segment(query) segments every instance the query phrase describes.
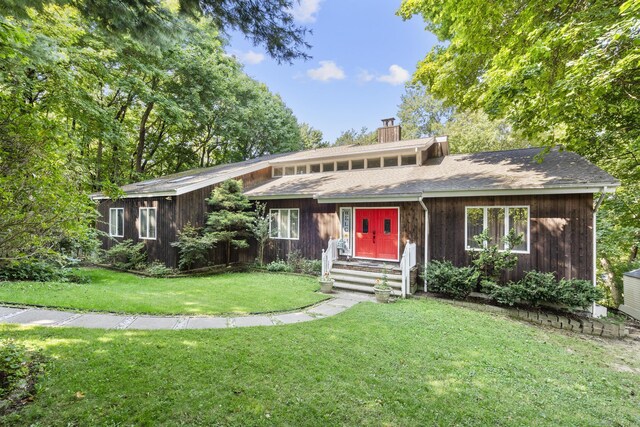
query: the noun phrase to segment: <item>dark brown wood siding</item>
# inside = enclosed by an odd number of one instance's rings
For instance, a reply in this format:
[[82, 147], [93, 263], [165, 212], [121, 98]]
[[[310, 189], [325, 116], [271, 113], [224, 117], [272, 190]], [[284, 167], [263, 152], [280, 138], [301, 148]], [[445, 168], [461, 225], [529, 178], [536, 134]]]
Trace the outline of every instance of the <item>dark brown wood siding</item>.
[[[208, 207], [206, 200], [210, 195], [215, 185], [211, 185], [179, 196], [140, 198], [128, 198], [115, 201], [104, 200], [99, 203], [98, 208], [101, 217], [97, 225], [98, 229], [108, 234], [109, 208], [116, 207], [124, 207], [124, 218], [125, 222], [124, 237], [120, 238], [102, 238], [102, 249], [108, 249], [125, 239], [131, 239], [135, 242], [144, 241], [149, 261], [159, 260], [171, 267], [176, 267], [178, 262], [178, 252], [176, 248], [171, 247], [171, 243], [177, 240], [177, 232], [183, 229], [186, 224], [190, 223], [195, 227], [201, 227], [205, 224]], [[152, 240], [139, 239], [138, 219], [140, 207], [157, 207], [157, 240]], [[248, 189], [272, 177], [270, 167], [238, 177], [243, 180], [244, 189]], [[225, 256], [222, 250], [212, 250], [210, 256], [210, 263], [219, 264], [225, 262]], [[250, 256], [234, 253], [231, 261], [246, 260]]]
[[468, 265], [471, 260], [469, 252], [465, 250], [465, 206], [530, 206], [530, 254], [518, 254], [518, 266], [504, 278], [517, 281], [529, 270], [557, 273], [559, 278], [577, 278], [591, 280], [593, 272], [593, 194], [575, 194], [573, 195], [556, 195], [493, 197], [437, 198], [423, 200], [429, 209], [429, 259], [447, 259], [459, 266]]
[[[149, 261], [159, 260], [170, 266], [177, 266], [177, 251], [169, 244], [176, 240], [176, 201], [174, 196], [170, 201], [164, 197], [156, 197], [152, 198], [132, 198], [113, 201], [109, 200], [104, 200], [99, 203], [98, 210], [101, 216], [97, 223], [97, 228], [108, 235], [109, 229], [109, 208], [124, 208], [124, 237], [101, 237], [103, 249], [108, 249], [126, 239], [131, 239], [136, 243], [140, 241], [144, 242]], [[158, 210], [156, 214], [157, 226], [157, 238], [153, 240], [139, 238], [139, 211], [140, 207], [154, 207]]]
[[287, 254], [294, 250], [299, 250], [303, 257], [310, 259], [321, 259], [322, 249], [326, 249], [329, 239], [339, 237], [340, 227], [338, 212], [340, 207], [400, 207], [400, 257], [408, 240], [417, 243], [417, 262], [422, 264], [424, 249], [423, 243], [424, 237], [424, 212], [419, 202], [389, 203], [326, 204], [320, 204], [314, 199], [293, 199], [289, 200], [271, 200], [267, 202], [267, 209], [280, 208], [300, 208], [300, 236], [299, 240], [270, 239], [269, 247], [265, 252], [266, 262], [276, 259], [286, 259]]

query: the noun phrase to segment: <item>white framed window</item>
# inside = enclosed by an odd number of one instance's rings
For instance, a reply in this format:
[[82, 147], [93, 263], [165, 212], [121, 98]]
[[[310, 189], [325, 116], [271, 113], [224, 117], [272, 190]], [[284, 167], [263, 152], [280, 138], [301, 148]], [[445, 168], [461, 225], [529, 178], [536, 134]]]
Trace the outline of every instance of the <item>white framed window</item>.
[[[479, 245], [473, 238], [487, 229], [492, 244], [497, 244], [500, 250], [508, 249], [504, 238], [512, 229], [518, 234], [523, 236], [522, 242], [510, 250], [515, 253], [530, 253], [530, 223], [529, 206], [467, 206], [465, 209], [465, 246], [467, 250], [478, 250], [482, 248]], [[485, 240], [482, 245], [485, 247], [489, 244]]]
[[157, 238], [157, 212], [156, 208], [152, 207], [140, 207], [139, 210], [139, 237], [142, 239], [148, 239], [153, 240]]
[[299, 240], [299, 209], [270, 209], [269, 213], [270, 217], [270, 237], [273, 239], [278, 239]]
[[113, 237], [124, 237], [124, 208], [110, 208], [109, 213], [109, 235]]

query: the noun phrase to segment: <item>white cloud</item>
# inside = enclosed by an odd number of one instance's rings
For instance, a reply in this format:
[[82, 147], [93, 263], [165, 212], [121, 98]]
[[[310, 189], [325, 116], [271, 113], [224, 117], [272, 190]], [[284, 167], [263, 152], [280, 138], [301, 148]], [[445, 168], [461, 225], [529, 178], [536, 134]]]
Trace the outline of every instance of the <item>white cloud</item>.
[[260, 63], [264, 61], [265, 55], [261, 53], [252, 51], [254, 50], [250, 50], [247, 52], [241, 52], [237, 55], [239, 60], [243, 63], [249, 65], [255, 65]]
[[374, 75], [366, 70], [361, 70], [358, 74], [357, 79], [358, 77], [358, 81], [366, 83], [372, 81], [375, 77]]
[[307, 74], [311, 79], [325, 82], [331, 80], [343, 80], [346, 76], [343, 70], [333, 61], [325, 60], [325, 61], [319, 61], [320, 67], [313, 69], [307, 70]]
[[398, 65], [394, 64], [389, 67], [389, 74], [380, 76], [376, 80], [378, 81], [391, 84], [392, 85], [399, 85], [405, 83], [409, 78], [409, 72], [403, 68]]
[[297, 0], [292, 8], [291, 13], [296, 21], [303, 23], [312, 23], [316, 21], [317, 17], [317, 13], [319, 12], [321, 0]]

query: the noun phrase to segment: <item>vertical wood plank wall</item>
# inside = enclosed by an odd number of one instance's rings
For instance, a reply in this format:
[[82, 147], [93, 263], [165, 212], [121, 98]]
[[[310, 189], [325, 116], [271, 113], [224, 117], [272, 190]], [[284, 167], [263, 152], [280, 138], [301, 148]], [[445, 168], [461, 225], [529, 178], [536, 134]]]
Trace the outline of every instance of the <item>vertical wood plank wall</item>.
[[556, 272], [559, 278], [578, 278], [588, 280], [592, 280], [593, 246], [593, 194], [574, 194], [572, 195], [561, 195], [493, 197], [442, 198], [424, 199], [429, 211], [430, 226], [429, 247], [430, 259], [448, 259], [458, 266], [468, 265], [471, 260], [469, 252], [465, 251], [465, 233], [464, 224], [465, 206], [530, 206], [530, 254], [518, 254], [518, 265], [505, 279], [516, 280], [522, 277], [526, 271], [534, 269], [545, 272]]

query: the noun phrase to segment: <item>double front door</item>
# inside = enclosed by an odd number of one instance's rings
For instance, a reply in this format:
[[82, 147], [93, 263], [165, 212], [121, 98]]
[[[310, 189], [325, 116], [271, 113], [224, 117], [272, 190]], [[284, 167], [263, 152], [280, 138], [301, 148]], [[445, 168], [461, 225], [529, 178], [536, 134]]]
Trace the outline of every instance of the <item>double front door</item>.
[[381, 260], [398, 261], [399, 257], [398, 244], [399, 246], [399, 210], [396, 208], [355, 208], [355, 256], [361, 258], [377, 259]]

